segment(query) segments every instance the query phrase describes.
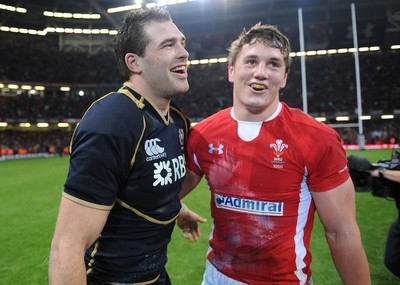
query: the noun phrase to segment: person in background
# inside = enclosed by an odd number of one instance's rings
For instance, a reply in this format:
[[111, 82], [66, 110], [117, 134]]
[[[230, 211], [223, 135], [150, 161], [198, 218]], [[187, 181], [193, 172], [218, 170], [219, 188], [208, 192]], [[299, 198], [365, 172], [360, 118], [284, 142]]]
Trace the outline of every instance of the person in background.
[[186, 38], [173, 22], [167, 10], [156, 8], [138, 10], [128, 15], [114, 41], [115, 54], [125, 81], [120, 90], [106, 95], [93, 103], [74, 132], [70, 148], [71, 155], [68, 176], [65, 183], [50, 253], [49, 268], [49, 285], [97, 284], [155, 284], [166, 285], [171, 283], [165, 268], [167, 260], [167, 248], [181, 204], [178, 196], [186, 171], [184, 154], [189, 122], [182, 112], [170, 100], [188, 91], [187, 67], [188, 53], [185, 47]]
[[395, 191], [400, 189], [400, 170], [393, 170], [382, 168], [378, 168], [370, 171], [372, 177], [379, 178], [383, 180], [387, 180], [392, 181], [396, 183], [395, 189], [392, 193], [395, 200], [398, 211], [398, 215], [390, 227], [388, 232], [385, 251], [384, 258], [384, 264], [395, 276], [400, 277], [400, 221], [399, 223], [400, 215], [400, 191]]
[[[228, 61], [228, 76], [233, 85], [233, 106], [217, 113], [199, 123], [191, 129], [187, 147], [187, 173], [180, 196], [184, 197], [198, 184], [204, 175], [211, 191], [211, 214], [213, 221], [206, 266], [202, 285], [237, 285], [248, 284], [267, 285], [312, 284], [310, 242], [314, 219], [314, 212], [317, 211], [324, 228], [333, 261], [343, 283], [347, 285], [371, 285], [369, 268], [356, 219], [354, 186], [348, 172], [346, 156], [338, 135], [333, 129], [317, 121], [300, 110], [291, 108], [279, 100], [280, 90], [286, 86], [290, 64], [290, 45], [288, 40], [276, 27], [259, 23], [248, 31], [244, 30], [230, 46]], [[198, 239], [197, 222], [183, 215], [178, 218], [179, 226], [190, 241]]]

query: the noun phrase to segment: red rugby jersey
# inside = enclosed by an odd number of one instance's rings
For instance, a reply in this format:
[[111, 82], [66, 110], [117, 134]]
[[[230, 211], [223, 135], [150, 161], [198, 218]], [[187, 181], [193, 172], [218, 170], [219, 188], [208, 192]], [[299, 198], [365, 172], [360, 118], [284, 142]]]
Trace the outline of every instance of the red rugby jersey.
[[[259, 123], [241, 122], [239, 131], [239, 122], [232, 117], [232, 107], [221, 111], [196, 125], [191, 131], [187, 147], [187, 167], [199, 175], [205, 175], [211, 191], [211, 212], [213, 219], [213, 229], [210, 237], [208, 259], [219, 271], [233, 279], [250, 284], [303, 284], [311, 277], [309, 247], [315, 209], [310, 191], [327, 191], [340, 185], [348, 179], [347, 160], [338, 135], [334, 130], [305, 114], [301, 110], [289, 108], [286, 104], [280, 103], [278, 110], [270, 119]], [[238, 133], [254, 137], [250, 141], [243, 140]]]

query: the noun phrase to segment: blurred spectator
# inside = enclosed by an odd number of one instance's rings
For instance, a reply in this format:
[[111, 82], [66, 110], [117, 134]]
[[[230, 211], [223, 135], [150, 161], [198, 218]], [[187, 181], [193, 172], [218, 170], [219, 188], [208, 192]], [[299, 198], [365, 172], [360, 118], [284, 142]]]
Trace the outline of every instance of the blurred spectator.
[[67, 152], [67, 151], [72, 133], [65, 131], [24, 131], [6, 130], [4, 131], [0, 131], [0, 156], [8, 155], [23, 154], [46, 153], [52, 153], [61, 156]]

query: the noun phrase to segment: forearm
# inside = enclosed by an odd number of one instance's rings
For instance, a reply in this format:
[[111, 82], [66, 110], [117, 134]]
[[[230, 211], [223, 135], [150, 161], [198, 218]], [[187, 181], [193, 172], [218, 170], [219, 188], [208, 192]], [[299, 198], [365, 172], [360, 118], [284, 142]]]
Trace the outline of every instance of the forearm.
[[379, 169], [375, 169], [370, 172], [373, 178], [374, 177], [381, 177], [382, 179], [386, 179], [395, 182], [400, 183], [400, 171], [398, 170]]
[[194, 189], [200, 181], [202, 177], [195, 173], [187, 169], [187, 172], [184, 181], [183, 181], [181, 186], [181, 190], [179, 194], [179, 198], [182, 199]]
[[64, 250], [59, 247], [53, 246], [50, 253], [49, 266], [49, 285], [86, 285], [86, 270], [84, 262], [84, 257], [83, 253], [75, 253], [72, 248], [65, 248]]
[[400, 183], [400, 171], [398, 170], [385, 170], [383, 174], [383, 177], [387, 179], [395, 182]]
[[327, 234], [327, 238], [333, 261], [340, 277], [344, 285], [367, 285], [371, 284], [369, 265], [367, 259], [364, 249], [361, 242], [360, 234], [358, 233], [344, 234]]

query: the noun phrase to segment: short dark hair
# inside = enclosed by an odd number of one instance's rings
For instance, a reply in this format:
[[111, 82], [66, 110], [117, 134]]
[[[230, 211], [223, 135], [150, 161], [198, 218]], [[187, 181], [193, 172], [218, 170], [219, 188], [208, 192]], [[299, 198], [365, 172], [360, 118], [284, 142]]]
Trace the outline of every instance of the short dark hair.
[[114, 49], [114, 53], [122, 76], [124, 80], [128, 80], [132, 72], [127, 67], [125, 63], [125, 55], [128, 53], [134, 53], [140, 56], [144, 56], [146, 48], [150, 40], [144, 29], [145, 25], [151, 22], [163, 22], [172, 21], [170, 14], [166, 9], [156, 7], [152, 8], [146, 8], [135, 10], [126, 16], [121, 27], [113, 41]]
[[229, 52], [228, 60], [229, 64], [234, 65], [236, 62], [237, 57], [239, 53], [242, 49], [245, 44], [250, 44], [256, 41], [263, 43], [270, 47], [277, 48], [281, 51], [284, 56], [284, 60], [286, 68], [286, 72], [289, 71], [291, 59], [290, 58], [290, 43], [287, 37], [280, 32], [275, 26], [269, 25], [263, 25], [259, 23], [255, 25], [248, 31], [244, 29], [236, 40], [232, 42], [232, 43], [228, 50]]

